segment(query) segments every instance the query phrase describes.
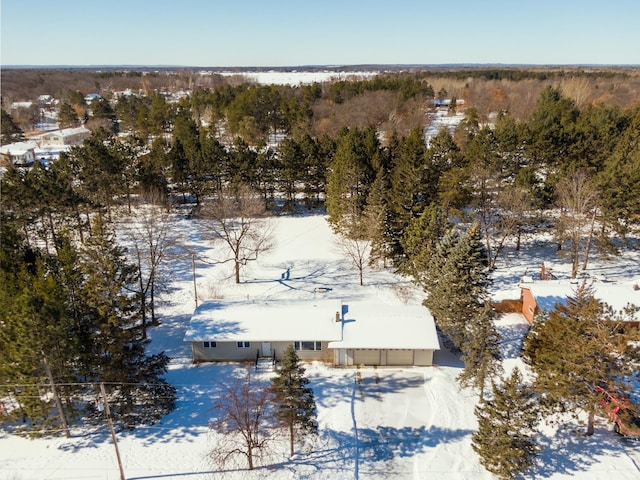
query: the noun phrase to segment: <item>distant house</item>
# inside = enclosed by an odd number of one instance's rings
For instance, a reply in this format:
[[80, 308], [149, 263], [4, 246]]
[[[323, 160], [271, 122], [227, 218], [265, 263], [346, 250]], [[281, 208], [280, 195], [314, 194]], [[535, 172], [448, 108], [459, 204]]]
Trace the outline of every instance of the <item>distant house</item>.
[[301, 300], [287, 301], [270, 300], [266, 301], [207, 301], [195, 310], [184, 339], [191, 344], [193, 361], [253, 361], [265, 356], [279, 360], [287, 347], [293, 345], [302, 361], [321, 361], [341, 366], [360, 365], [433, 365], [433, 353], [440, 348], [433, 319], [423, 306], [373, 304], [365, 302], [353, 302], [344, 304], [338, 300]]
[[44, 94], [39, 96], [37, 101], [39, 106], [45, 110], [49, 110], [53, 108], [57, 102], [56, 101], [52, 96], [47, 94]]
[[0, 147], [0, 156], [2, 159], [2, 163], [8, 164], [9, 163], [19, 166], [26, 166], [33, 165], [36, 159], [35, 152], [36, 145], [26, 142], [20, 142], [18, 143], [8, 144]]
[[[450, 107], [452, 102], [452, 99], [435, 98], [431, 101], [435, 108], [442, 107]], [[464, 100], [462, 99], [456, 99], [455, 102], [455, 106], [462, 105], [464, 105]]]
[[25, 101], [21, 102], [15, 102], [11, 103], [10, 108], [11, 110], [28, 109], [29, 109], [34, 106], [34, 103], [30, 101]]
[[99, 94], [95, 93], [89, 93], [91, 94], [87, 94], [84, 98], [85, 102], [89, 105], [95, 100], [98, 100], [102, 98]]
[[[533, 324], [536, 315], [541, 311], [553, 311], [558, 304], [566, 304], [568, 297], [574, 296], [579, 283], [575, 280], [534, 280], [529, 277], [524, 277], [520, 284], [522, 308], [522, 313], [530, 324]], [[607, 304], [617, 311], [623, 311], [628, 305], [640, 307], [640, 292], [636, 283], [630, 282], [619, 283], [604, 281], [594, 281], [592, 285], [595, 298]], [[633, 317], [627, 320], [630, 325], [636, 326], [640, 325], [640, 314], [636, 313]]]
[[86, 127], [77, 127], [75, 128], [70, 128], [48, 132], [40, 136], [41, 143], [45, 145], [71, 146], [75, 145], [79, 145], [83, 143], [85, 139], [89, 137], [91, 133]]

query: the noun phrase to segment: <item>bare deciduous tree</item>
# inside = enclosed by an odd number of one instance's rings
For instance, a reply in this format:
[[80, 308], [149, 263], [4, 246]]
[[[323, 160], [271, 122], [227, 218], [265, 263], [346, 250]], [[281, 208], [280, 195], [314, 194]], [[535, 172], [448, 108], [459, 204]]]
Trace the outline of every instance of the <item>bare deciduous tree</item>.
[[132, 244], [136, 256], [136, 260], [139, 272], [139, 292], [141, 305], [143, 337], [146, 337], [146, 329], [150, 318], [151, 325], [157, 325], [157, 319], [155, 313], [155, 300], [157, 291], [162, 282], [161, 265], [166, 258], [169, 250], [176, 242], [170, 232], [170, 216], [161, 205], [151, 204], [142, 206], [136, 213], [136, 222], [127, 229], [126, 234]]
[[599, 196], [597, 188], [584, 172], [579, 171], [572, 174], [559, 182], [557, 188], [557, 201], [561, 211], [556, 228], [556, 234], [559, 241], [567, 241], [570, 245], [570, 256], [572, 264], [572, 278], [576, 278], [579, 269], [581, 246], [584, 242], [584, 257], [583, 270], [586, 269], [598, 208], [597, 204]]
[[530, 218], [530, 214], [534, 209], [534, 201], [529, 191], [521, 187], [513, 185], [505, 188], [498, 193], [496, 198], [497, 212], [495, 218], [495, 225], [493, 255], [489, 265], [490, 269], [494, 269], [497, 260], [504, 247], [506, 240], [515, 235], [516, 241], [516, 250], [519, 251], [520, 249], [523, 230]]
[[273, 400], [269, 382], [261, 382], [252, 377], [250, 367], [244, 374], [221, 384], [219, 393], [214, 403], [214, 418], [209, 425], [212, 430], [220, 435], [210, 456], [219, 467], [224, 467], [236, 461], [237, 457], [246, 458], [248, 470], [254, 469], [257, 460], [265, 458], [269, 452], [269, 445], [272, 440], [273, 415], [271, 411]]
[[336, 239], [336, 243], [341, 252], [345, 255], [358, 270], [359, 276], [359, 282], [362, 287], [363, 279], [364, 270], [369, 263], [371, 249], [372, 239], [378, 226], [379, 219], [377, 213], [371, 210], [364, 212], [359, 212], [355, 205], [348, 205], [349, 212], [342, 217], [334, 227], [334, 231], [339, 235]]
[[560, 86], [564, 95], [574, 100], [578, 108], [583, 109], [587, 104], [590, 96], [594, 90], [588, 77], [580, 76], [582, 77], [576, 77], [564, 78]]
[[363, 280], [364, 270], [367, 266], [370, 252], [371, 241], [370, 237], [361, 235], [357, 236], [351, 236], [344, 234], [340, 234], [337, 238], [336, 242], [341, 251], [345, 254], [352, 263], [358, 270], [359, 276], [359, 284], [363, 286]]
[[235, 282], [240, 283], [240, 270], [247, 262], [257, 260], [259, 255], [271, 249], [273, 245], [273, 228], [268, 219], [264, 199], [257, 193], [244, 185], [233, 189], [229, 188], [222, 189], [216, 198], [202, 208], [202, 216], [212, 222], [210, 230], [215, 238], [223, 241], [229, 247], [232, 256], [215, 263], [234, 262]]

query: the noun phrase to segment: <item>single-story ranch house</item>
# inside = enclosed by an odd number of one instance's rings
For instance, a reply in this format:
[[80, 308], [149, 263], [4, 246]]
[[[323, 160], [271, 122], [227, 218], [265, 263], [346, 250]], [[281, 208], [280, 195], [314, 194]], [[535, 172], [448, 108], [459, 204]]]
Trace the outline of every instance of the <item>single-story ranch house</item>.
[[[541, 311], [553, 311], [557, 303], [566, 304], [568, 297], [574, 296], [581, 280], [534, 280], [529, 277], [524, 277], [520, 283], [522, 307], [522, 313], [530, 324], [533, 324], [536, 315]], [[595, 298], [607, 304], [616, 311], [621, 312], [628, 306], [640, 307], [640, 291], [636, 282], [611, 282], [599, 280], [594, 280], [591, 285], [593, 289]], [[632, 317], [627, 319], [629, 325], [637, 326], [640, 322], [640, 314], [636, 312]]]
[[40, 140], [43, 145], [70, 146], [80, 145], [90, 136], [91, 131], [82, 126], [80, 127], [63, 129], [45, 133], [40, 136]]
[[288, 345], [293, 344], [301, 361], [321, 361], [341, 366], [364, 365], [412, 365], [427, 366], [433, 364], [433, 353], [440, 348], [433, 318], [425, 307], [417, 305], [391, 305], [357, 301], [345, 303], [339, 300], [295, 300], [231, 301], [213, 300], [205, 302], [195, 310], [184, 339], [191, 344], [193, 361], [254, 361], [262, 357], [270, 357], [279, 360]]
[[0, 156], [1, 162], [7, 164], [11, 163], [20, 166], [24, 166], [33, 165], [35, 162], [35, 145], [25, 142], [17, 142], [19, 143], [8, 144], [0, 147]]

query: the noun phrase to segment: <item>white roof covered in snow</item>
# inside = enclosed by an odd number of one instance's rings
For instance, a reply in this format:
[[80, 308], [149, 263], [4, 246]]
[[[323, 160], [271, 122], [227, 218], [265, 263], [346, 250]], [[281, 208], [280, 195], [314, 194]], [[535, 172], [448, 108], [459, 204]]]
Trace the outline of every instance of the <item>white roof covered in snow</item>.
[[342, 303], [338, 300], [280, 300], [207, 301], [196, 309], [191, 319], [190, 325], [184, 337], [184, 341], [293, 341], [297, 340], [320, 341], [340, 340], [341, 336], [341, 322], [336, 322], [336, 312], [342, 312]]
[[[208, 301], [196, 308], [183, 340], [188, 342], [201, 341], [233, 342], [238, 341], [329, 341], [329, 348], [392, 349], [424, 349], [439, 350], [440, 347], [433, 319], [426, 307], [418, 305], [392, 305], [365, 301], [344, 303], [335, 299], [317, 300], [266, 300]], [[341, 321], [336, 322], [336, 313], [341, 313]]]
[[78, 127], [72, 127], [54, 131], [48, 132], [41, 135], [41, 138], [47, 138], [53, 136], [69, 137], [80, 134], [89, 134], [92, 132], [84, 126]]
[[[529, 289], [534, 297], [539, 308], [548, 311], [552, 311], [557, 303], [566, 304], [568, 297], [573, 297], [582, 280], [540, 280], [526, 283], [521, 283], [520, 287]], [[617, 282], [599, 281], [595, 280], [591, 284], [594, 293], [594, 297], [610, 306], [617, 311], [621, 311], [629, 305], [640, 306], [640, 290], [635, 289], [636, 282]], [[640, 316], [636, 314], [634, 319], [639, 320]]]
[[343, 340], [329, 343], [329, 348], [389, 349], [422, 349], [439, 350], [440, 347], [434, 321], [430, 313], [424, 306], [403, 304], [390, 305], [374, 302], [350, 302], [345, 304]]
[[36, 146], [35, 143], [29, 142], [18, 142], [4, 145], [0, 147], [0, 150], [3, 154], [22, 155], [26, 153], [31, 150], [35, 150]]

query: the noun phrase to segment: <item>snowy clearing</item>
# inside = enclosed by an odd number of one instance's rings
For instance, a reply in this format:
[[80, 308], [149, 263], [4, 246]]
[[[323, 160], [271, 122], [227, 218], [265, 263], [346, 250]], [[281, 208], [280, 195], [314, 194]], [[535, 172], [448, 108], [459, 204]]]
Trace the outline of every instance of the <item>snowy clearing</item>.
[[[189, 344], [182, 341], [195, 305], [191, 256], [177, 258], [170, 266], [172, 277], [171, 289], [163, 294], [159, 312], [163, 324], [152, 332], [152, 351], [165, 350], [172, 358], [167, 378], [178, 390], [177, 408], [156, 425], [118, 433], [118, 443], [126, 477], [130, 479], [371, 479], [489, 479], [494, 477], [483, 469], [471, 447], [471, 436], [477, 425], [473, 410], [479, 396], [473, 391], [459, 389], [455, 380], [462, 366], [460, 359], [445, 350], [435, 353], [434, 367], [382, 368], [335, 368], [317, 363], [306, 365], [318, 406], [319, 435], [307, 454], [300, 453], [289, 459], [287, 440], [280, 442], [270, 461], [252, 472], [239, 468], [215, 473], [207, 455], [217, 440], [207, 428], [217, 382], [243, 366], [232, 364], [192, 364]], [[365, 271], [365, 287], [359, 287], [357, 271], [341, 256], [324, 216], [310, 214], [296, 217], [283, 216], [275, 219], [277, 243], [272, 251], [245, 267], [240, 285], [234, 285], [230, 264], [211, 265], [221, 248], [211, 244], [201, 221], [176, 217], [174, 230], [195, 253], [199, 301], [215, 297], [229, 299], [307, 299], [319, 294], [315, 287], [330, 287], [332, 293], [361, 301], [374, 300], [389, 304], [420, 303], [422, 295], [407, 280], [387, 271]], [[72, 438], [27, 439], [0, 432], [0, 478], [10, 480], [45, 479], [116, 479], [120, 477], [112, 442], [106, 424], [93, 430], [72, 426]], [[623, 480], [640, 478], [640, 444], [618, 437], [605, 419], [599, 418], [592, 438], [580, 436], [583, 426], [575, 422], [545, 427], [538, 441], [545, 448], [531, 477], [557, 480], [569, 478], [593, 479], [614, 478]], [[517, 284], [527, 267], [536, 267], [553, 251], [530, 239], [526, 252], [509, 252], [500, 261], [493, 288], [495, 299], [518, 298]], [[510, 314], [497, 320], [502, 337], [505, 372], [520, 364], [519, 349], [528, 325], [520, 314]], [[607, 271], [614, 282], [638, 278], [639, 251], [606, 262], [595, 259], [589, 272]], [[560, 276], [571, 267], [554, 258], [554, 272]], [[292, 272], [287, 282], [280, 281], [283, 270]]]

